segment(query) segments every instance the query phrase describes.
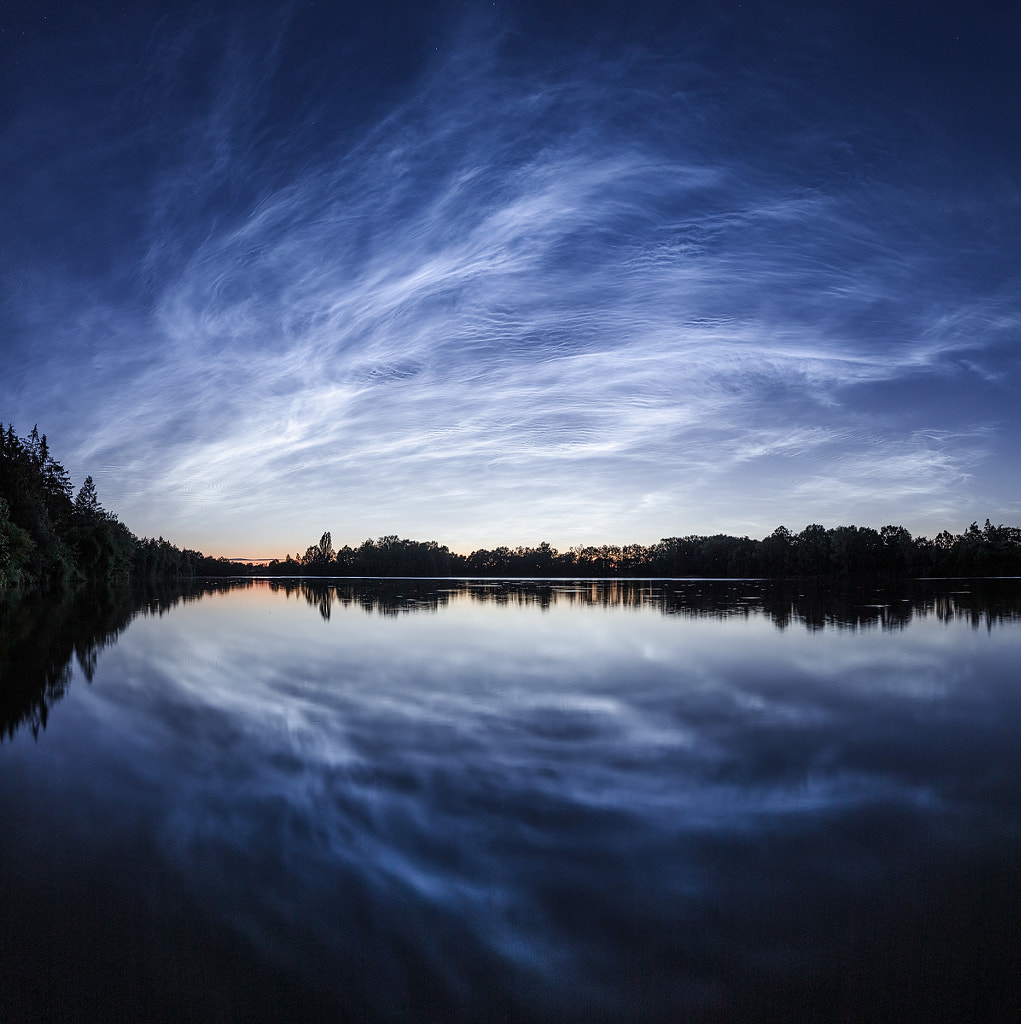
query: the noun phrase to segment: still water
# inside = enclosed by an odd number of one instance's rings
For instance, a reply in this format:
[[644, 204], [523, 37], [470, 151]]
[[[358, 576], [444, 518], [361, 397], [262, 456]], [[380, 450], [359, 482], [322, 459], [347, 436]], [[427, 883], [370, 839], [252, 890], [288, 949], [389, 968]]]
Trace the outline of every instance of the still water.
[[7, 1021], [912, 1021], [1021, 1020], [1021, 584], [1015, 581], [914, 582], [900, 589], [828, 591], [753, 581], [343, 581], [301, 585], [264, 582], [198, 587], [187, 593], [94, 593], [60, 605], [29, 598], [0, 605], [0, 1019]]

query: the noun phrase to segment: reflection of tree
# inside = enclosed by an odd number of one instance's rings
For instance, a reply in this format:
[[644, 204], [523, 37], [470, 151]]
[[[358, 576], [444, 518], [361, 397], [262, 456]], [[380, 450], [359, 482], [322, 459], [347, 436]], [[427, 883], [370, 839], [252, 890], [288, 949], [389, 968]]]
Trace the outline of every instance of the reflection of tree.
[[105, 589], [81, 591], [64, 600], [53, 599], [41, 594], [26, 594], [19, 599], [0, 602], [0, 736], [10, 736], [26, 722], [34, 734], [46, 726], [50, 706], [66, 694], [72, 672], [72, 662], [76, 658], [86, 677], [91, 681], [100, 650], [115, 639], [130, 621], [132, 608], [129, 595], [123, 590]]
[[71, 680], [73, 664], [76, 660], [88, 682], [93, 678], [101, 651], [112, 644], [136, 615], [161, 615], [181, 601], [195, 600], [220, 588], [213, 583], [191, 587], [150, 581], [137, 586], [98, 586], [56, 595], [30, 591], [0, 601], [0, 739], [9, 738], [26, 723], [34, 735], [46, 727], [51, 707], [65, 695]]
[[330, 621], [333, 597], [333, 588], [318, 582], [305, 582], [301, 589], [308, 604], [317, 608], [324, 621]]
[[392, 578], [372, 579], [358, 579], [336, 583], [319, 580], [293, 579], [272, 580], [268, 585], [273, 592], [302, 596], [310, 607], [317, 609], [324, 620], [330, 620], [334, 603], [344, 608], [359, 607], [367, 612], [393, 616], [414, 611], [433, 610], [447, 603], [451, 591], [459, 591], [462, 585], [461, 581]]
[[942, 620], [965, 619], [976, 625], [1021, 619], [1021, 584], [1010, 580], [910, 580], [879, 586], [874, 582], [803, 580], [789, 581], [694, 579], [591, 580], [592, 579], [500, 580], [356, 579], [332, 582], [295, 579], [269, 583], [271, 590], [300, 595], [328, 621], [334, 604], [389, 616], [434, 611], [455, 600], [546, 610], [556, 605], [659, 610], [663, 614], [692, 618], [745, 618], [761, 613], [780, 630], [796, 625], [812, 630], [903, 629], [913, 618], [935, 616]]
[[503, 607], [532, 607], [544, 611], [556, 606], [643, 609], [681, 618], [722, 620], [762, 615], [780, 630], [799, 625], [810, 630], [901, 630], [914, 619], [932, 617], [944, 622], [965, 621], [976, 627], [1021, 620], [1021, 582], [1014, 580], [911, 580], [885, 586], [848, 583], [842, 586], [819, 580], [792, 581], [687, 579], [598, 580], [354, 579], [334, 582], [291, 579], [261, 583], [245, 579], [186, 584], [149, 582], [140, 586], [112, 586], [80, 590], [62, 598], [29, 592], [16, 599], [0, 600], [0, 738], [11, 737], [26, 722], [34, 735], [46, 726], [50, 708], [66, 694], [75, 660], [91, 682], [101, 650], [113, 643], [136, 615], [162, 615], [181, 602], [196, 601], [218, 592], [259, 587], [301, 598], [328, 623], [335, 606], [388, 616], [435, 612], [457, 600]]

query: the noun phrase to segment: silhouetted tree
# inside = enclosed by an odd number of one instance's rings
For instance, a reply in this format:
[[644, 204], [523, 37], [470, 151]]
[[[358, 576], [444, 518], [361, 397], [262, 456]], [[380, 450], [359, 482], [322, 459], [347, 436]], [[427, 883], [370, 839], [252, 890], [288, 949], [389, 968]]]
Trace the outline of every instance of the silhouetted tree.
[[91, 476], [87, 476], [74, 501], [74, 516], [82, 521], [94, 521], [104, 516], [105, 512], [99, 502], [95, 485]]

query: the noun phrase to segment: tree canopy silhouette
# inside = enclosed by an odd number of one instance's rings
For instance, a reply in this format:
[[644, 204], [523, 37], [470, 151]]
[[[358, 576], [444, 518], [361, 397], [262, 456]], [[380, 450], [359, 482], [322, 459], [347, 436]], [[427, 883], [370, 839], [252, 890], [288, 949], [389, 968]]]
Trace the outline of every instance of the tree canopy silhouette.
[[973, 522], [963, 534], [940, 533], [936, 538], [914, 537], [902, 526], [888, 525], [879, 530], [851, 525], [829, 529], [814, 523], [795, 534], [782, 525], [762, 540], [718, 534], [663, 538], [657, 545], [626, 545], [576, 546], [562, 553], [543, 540], [537, 547], [478, 549], [464, 556], [432, 541], [416, 541], [388, 535], [328, 554], [330, 533], [326, 532], [318, 545], [310, 545], [305, 555], [272, 561], [261, 571], [270, 576], [330, 575], [345, 576], [612, 577], [792, 578], [797, 577], [846, 578], [865, 576], [981, 576], [1021, 574], [1021, 528], [994, 526], [987, 519], [983, 529]]
[[0, 589], [36, 584], [59, 586], [131, 576], [156, 579], [236, 575], [304, 576], [659, 577], [744, 577], [967, 576], [1021, 575], [1021, 528], [973, 522], [962, 534], [939, 533], [935, 538], [914, 537], [901, 525], [870, 527], [808, 525], [798, 534], [781, 525], [762, 540], [721, 534], [667, 537], [654, 544], [579, 546], [560, 552], [544, 540], [534, 547], [498, 547], [459, 554], [434, 541], [411, 540], [392, 534], [335, 549], [329, 529], [305, 551], [261, 567], [178, 548], [163, 538], [139, 538], [102, 506], [93, 478], [88, 475], [75, 495], [67, 471], [52, 457], [47, 439], [36, 427], [23, 439], [9, 426], [0, 430]]
[[46, 435], [40, 435], [36, 426], [24, 439], [11, 426], [0, 430], [0, 589], [33, 585], [60, 587], [134, 576], [157, 578], [233, 575], [252, 569], [223, 559], [209, 558], [196, 551], [181, 550], [163, 539], [138, 538], [113, 514], [102, 507], [93, 477], [87, 476], [76, 496], [65, 468], [52, 457]]

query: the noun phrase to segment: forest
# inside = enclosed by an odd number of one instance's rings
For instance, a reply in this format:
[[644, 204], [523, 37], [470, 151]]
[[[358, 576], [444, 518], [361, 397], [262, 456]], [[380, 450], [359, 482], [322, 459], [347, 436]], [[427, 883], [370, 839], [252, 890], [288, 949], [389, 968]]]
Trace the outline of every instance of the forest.
[[248, 571], [226, 560], [207, 557], [196, 551], [179, 549], [162, 538], [137, 538], [115, 515], [102, 507], [92, 477], [87, 477], [76, 494], [66, 469], [52, 456], [45, 433], [40, 436], [37, 426], [23, 439], [9, 426], [0, 430], [0, 590], [34, 585], [49, 588], [62, 588], [129, 577], [162, 578], [225, 575]]
[[433, 541], [408, 540], [392, 534], [335, 550], [329, 530], [305, 550], [261, 566], [208, 556], [198, 551], [178, 548], [163, 538], [137, 537], [100, 503], [91, 475], [75, 493], [67, 471], [52, 456], [46, 437], [35, 428], [23, 439], [9, 426], [0, 430], [0, 590], [34, 585], [55, 588], [126, 578], [157, 579], [239, 576], [307, 576], [636, 577], [737, 577], [754, 578], [895, 576], [1021, 576], [1021, 528], [974, 522], [959, 535], [943, 531], [933, 538], [914, 537], [902, 526], [866, 527], [809, 525], [796, 534], [781, 525], [762, 540], [727, 535], [667, 537], [655, 544], [576, 546], [561, 552], [545, 541], [534, 547], [478, 549], [465, 556]]
[[797, 535], [781, 525], [763, 540], [725, 535], [669, 537], [649, 546], [625, 545], [577, 546], [561, 552], [544, 542], [535, 547], [480, 549], [463, 556], [434, 543], [387, 536], [334, 550], [329, 531], [303, 553], [273, 561], [258, 571], [264, 575], [349, 576], [591, 577], [682, 577], [735, 578], [961, 576], [1021, 575], [1021, 528], [992, 525], [988, 519], [981, 529], [975, 521], [961, 535], [942, 532], [933, 539], [913, 536], [903, 527], [890, 525], [878, 530], [866, 527], [809, 525]]

